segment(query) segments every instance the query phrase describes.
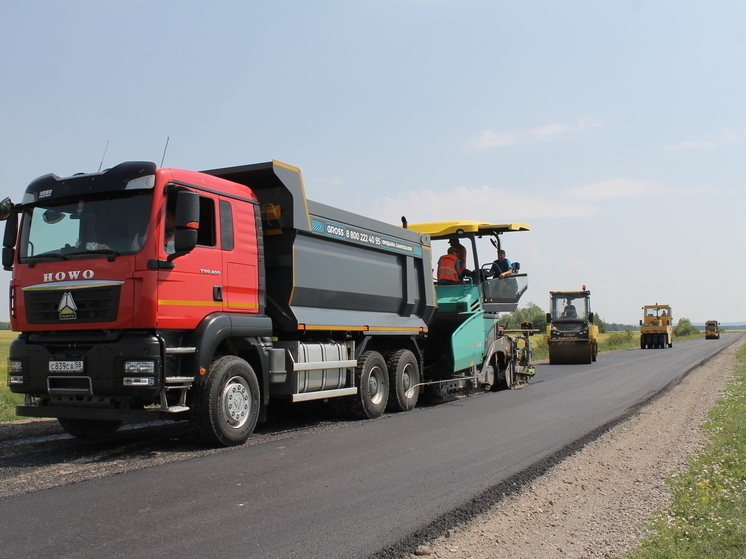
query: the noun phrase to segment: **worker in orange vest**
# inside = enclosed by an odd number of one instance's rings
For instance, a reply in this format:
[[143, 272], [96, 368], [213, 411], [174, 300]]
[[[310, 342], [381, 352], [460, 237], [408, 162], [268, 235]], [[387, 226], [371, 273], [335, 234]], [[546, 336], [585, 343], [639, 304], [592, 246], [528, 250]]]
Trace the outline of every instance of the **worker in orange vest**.
[[458, 239], [454, 238], [449, 240], [450, 246], [456, 249], [456, 255], [459, 260], [459, 265], [460, 267], [459, 272], [461, 273], [466, 270], [467, 262], [467, 251], [465, 247], [460, 243]]
[[439, 284], [454, 284], [460, 282], [460, 273], [461, 267], [460, 262], [457, 256], [457, 249], [454, 247], [450, 247], [447, 254], [441, 257], [438, 262], [437, 279]]

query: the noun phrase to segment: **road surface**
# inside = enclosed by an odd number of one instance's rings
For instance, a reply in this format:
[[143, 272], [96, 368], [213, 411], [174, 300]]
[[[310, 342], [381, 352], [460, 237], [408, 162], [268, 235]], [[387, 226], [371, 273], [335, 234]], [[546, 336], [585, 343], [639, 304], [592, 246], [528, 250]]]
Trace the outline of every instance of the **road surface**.
[[[593, 365], [539, 365], [533, 383], [519, 390], [490, 393], [361, 422], [318, 422], [310, 428], [297, 427], [260, 433], [245, 446], [218, 451], [204, 451], [178, 426], [125, 431], [116, 441], [85, 444], [58, 434], [42, 442], [20, 440], [0, 442], [0, 479], [0, 519], [0, 557], [128, 558], [135, 556], [168, 557], [305, 558], [367, 558], [375, 555], [393, 557], [423, 533], [487, 506], [512, 486], [531, 480], [582, 442], [599, 433], [738, 338], [734, 333], [717, 340], [697, 340], [674, 344], [674, 348], [603, 353]], [[86, 464], [82, 475], [75, 475], [76, 464]]]

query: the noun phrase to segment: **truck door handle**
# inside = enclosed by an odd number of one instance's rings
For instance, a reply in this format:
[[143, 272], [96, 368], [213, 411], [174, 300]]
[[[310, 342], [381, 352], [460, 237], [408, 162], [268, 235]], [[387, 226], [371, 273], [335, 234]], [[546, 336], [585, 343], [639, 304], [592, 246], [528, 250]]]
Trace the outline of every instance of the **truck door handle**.
[[214, 287], [213, 285], [213, 297], [214, 301], [223, 301], [223, 286], [219, 285], [215, 285]]

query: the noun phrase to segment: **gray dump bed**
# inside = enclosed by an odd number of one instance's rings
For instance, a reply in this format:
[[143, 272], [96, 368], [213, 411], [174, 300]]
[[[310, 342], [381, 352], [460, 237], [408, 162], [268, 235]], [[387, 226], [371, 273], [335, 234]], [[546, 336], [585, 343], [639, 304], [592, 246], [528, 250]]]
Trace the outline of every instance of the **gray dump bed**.
[[372, 334], [404, 332], [427, 327], [435, 309], [435, 296], [432, 282], [430, 244], [427, 236], [306, 199], [299, 169], [276, 162], [270, 162], [204, 172], [251, 187], [263, 208], [275, 210], [263, 211], [264, 251], [266, 274], [267, 312], [280, 330], [365, 330]]

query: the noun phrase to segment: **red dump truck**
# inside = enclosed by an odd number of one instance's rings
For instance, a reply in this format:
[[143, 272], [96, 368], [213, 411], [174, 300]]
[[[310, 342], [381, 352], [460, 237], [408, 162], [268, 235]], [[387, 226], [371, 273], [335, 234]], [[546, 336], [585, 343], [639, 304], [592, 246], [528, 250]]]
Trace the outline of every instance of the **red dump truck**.
[[[495, 316], [479, 316], [480, 324], [494, 324], [471, 341], [472, 360], [442, 357], [448, 350], [427, 348], [434, 338], [441, 346], [465, 319], [446, 321], [437, 337], [429, 327], [437, 311], [437, 293], [432, 278], [430, 236], [307, 200], [299, 169], [276, 161], [200, 172], [163, 168], [149, 162], [125, 162], [102, 172], [61, 178], [50, 173], [30, 183], [20, 204], [0, 202], [0, 218], [6, 219], [2, 264], [13, 272], [10, 287], [11, 326], [21, 334], [10, 345], [7, 382], [11, 391], [27, 395], [17, 408], [17, 415], [57, 418], [68, 433], [87, 439], [110, 436], [122, 423], [164, 418], [189, 421], [196, 432], [211, 445], [235, 445], [246, 441], [274, 398], [301, 401], [337, 398], [354, 417], [369, 418], [414, 407], [422, 390], [497, 385], [497, 378], [527, 378], [532, 371], [527, 333], [508, 337], [498, 331]], [[429, 378], [425, 354], [438, 354], [437, 378]], [[485, 313], [479, 299], [466, 314]], [[482, 294], [485, 289], [476, 281], [466, 287]], [[522, 291], [504, 300], [515, 306]], [[451, 365], [444, 382], [443, 361]]]

